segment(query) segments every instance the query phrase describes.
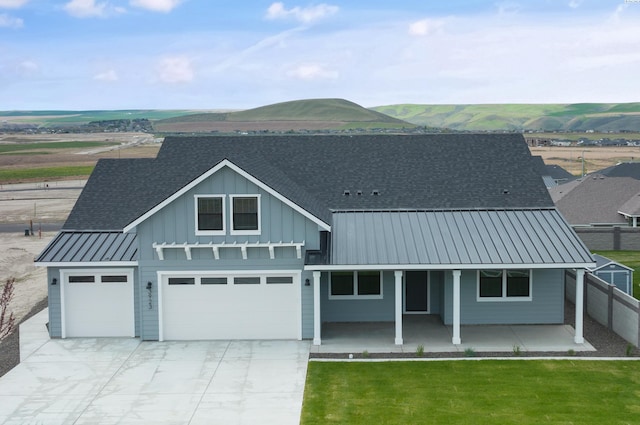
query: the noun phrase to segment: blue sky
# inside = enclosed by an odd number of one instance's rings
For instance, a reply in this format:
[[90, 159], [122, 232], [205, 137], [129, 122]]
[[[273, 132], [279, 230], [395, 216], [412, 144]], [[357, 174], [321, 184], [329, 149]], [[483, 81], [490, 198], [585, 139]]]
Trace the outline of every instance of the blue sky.
[[171, 109], [245, 109], [288, 100], [342, 97], [367, 107], [392, 104], [633, 102], [640, 100], [640, 0], [519, 0], [491, 1], [471, 0], [415, 1], [348, 0], [317, 2], [302, 0], [271, 1], [239, 0], [0, 0], [0, 110]]

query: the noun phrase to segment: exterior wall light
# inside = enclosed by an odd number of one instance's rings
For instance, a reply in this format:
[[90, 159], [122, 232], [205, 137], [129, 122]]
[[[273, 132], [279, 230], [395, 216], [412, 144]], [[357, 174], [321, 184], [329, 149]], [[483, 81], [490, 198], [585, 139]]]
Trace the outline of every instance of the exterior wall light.
[[310, 286], [310, 281], [307, 277], [307, 279], [305, 279], [305, 286]]
[[52, 286], [57, 285], [57, 278], [54, 277], [51, 282], [51, 284]]

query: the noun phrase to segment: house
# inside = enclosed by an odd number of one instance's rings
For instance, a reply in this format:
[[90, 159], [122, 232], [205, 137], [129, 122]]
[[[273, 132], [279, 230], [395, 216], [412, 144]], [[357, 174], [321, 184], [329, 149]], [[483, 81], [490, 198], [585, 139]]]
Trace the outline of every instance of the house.
[[543, 158], [540, 156], [534, 156], [533, 159], [546, 186], [548, 188], [554, 187], [560, 184], [563, 184], [576, 179], [576, 177], [571, 174], [567, 171], [561, 167], [557, 165], [549, 165], [545, 164]]
[[590, 272], [606, 282], [617, 287], [620, 290], [633, 297], [633, 269], [629, 267], [598, 254], [594, 254], [594, 258], [596, 263], [595, 267], [589, 269]]
[[[521, 134], [442, 134], [422, 135], [167, 137], [155, 159], [100, 159], [60, 233], [35, 260], [48, 269], [50, 330], [51, 337], [128, 336], [149, 340], [240, 339], [311, 339], [321, 345], [323, 322], [395, 322], [395, 344], [403, 344], [402, 323], [405, 314], [433, 314], [452, 327], [452, 344], [460, 344], [462, 324], [529, 324], [564, 323], [564, 270], [577, 269], [577, 299], [582, 300], [584, 270], [594, 265], [593, 258], [553, 204]], [[582, 343], [582, 302], [577, 301], [575, 342]]]

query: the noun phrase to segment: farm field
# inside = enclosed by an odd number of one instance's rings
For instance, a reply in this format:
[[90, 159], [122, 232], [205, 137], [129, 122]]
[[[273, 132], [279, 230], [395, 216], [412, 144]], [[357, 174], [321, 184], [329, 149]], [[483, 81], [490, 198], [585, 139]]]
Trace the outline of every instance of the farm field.
[[459, 361], [376, 362], [309, 362], [301, 420], [302, 425], [325, 424], [489, 424], [575, 424], [588, 425], [636, 423], [640, 412], [640, 395], [634, 389], [640, 385], [640, 371], [637, 361], [507, 360], [465, 360]]

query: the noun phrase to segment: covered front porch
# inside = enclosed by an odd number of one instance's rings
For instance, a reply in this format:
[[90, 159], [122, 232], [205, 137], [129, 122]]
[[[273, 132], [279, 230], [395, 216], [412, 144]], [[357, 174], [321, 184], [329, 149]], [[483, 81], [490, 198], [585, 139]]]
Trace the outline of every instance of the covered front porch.
[[548, 325], [461, 325], [461, 332], [465, 336], [461, 344], [452, 344], [453, 327], [444, 325], [439, 317], [434, 315], [403, 315], [402, 328], [404, 342], [401, 346], [394, 343], [395, 333], [395, 322], [350, 322], [324, 323], [322, 327], [322, 344], [311, 346], [311, 353], [346, 353], [361, 354], [365, 351], [369, 353], [416, 353], [419, 346], [423, 347], [425, 353], [454, 353], [469, 350], [479, 353], [483, 352], [512, 353], [517, 350], [521, 352], [578, 352], [595, 351], [594, 347], [587, 341], [575, 343], [575, 329], [568, 324]]

